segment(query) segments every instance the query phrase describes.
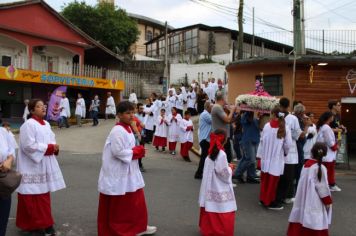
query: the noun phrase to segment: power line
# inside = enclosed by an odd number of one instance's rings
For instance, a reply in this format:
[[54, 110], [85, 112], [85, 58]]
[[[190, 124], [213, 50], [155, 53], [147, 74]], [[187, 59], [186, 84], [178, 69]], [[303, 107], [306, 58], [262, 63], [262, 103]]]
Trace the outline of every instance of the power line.
[[354, 20], [339, 13], [334, 10], [329, 8], [327, 5], [322, 2], [318, 1], [320, 0], [315, 0], [315, 1], [329, 11], [343, 18], [352, 23], [356, 23], [356, 21], [354, 21]]
[[306, 19], [305, 20], [305, 21], [314, 19], [318, 17], [327, 13], [331, 12], [335, 13], [336, 10], [340, 9], [349, 5], [352, 5], [356, 3], [355, 0], [351, 0], [351, 1], [344, 4], [340, 6], [330, 9], [328, 9], [328, 10], [313, 16]]

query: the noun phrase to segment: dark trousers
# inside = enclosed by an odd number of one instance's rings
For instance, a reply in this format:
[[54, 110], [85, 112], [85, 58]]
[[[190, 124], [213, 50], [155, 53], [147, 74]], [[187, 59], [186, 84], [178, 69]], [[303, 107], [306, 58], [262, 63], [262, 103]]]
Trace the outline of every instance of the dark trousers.
[[183, 118], [183, 110], [177, 108], [177, 113], [180, 114]]
[[201, 152], [199, 164], [198, 168], [195, 175], [200, 177], [201, 176], [203, 175], [203, 172], [205, 160], [208, 155], [208, 151], [210, 146], [210, 143], [208, 141], [204, 140], [202, 140], [199, 144], [201, 148]]
[[60, 129], [61, 127], [65, 126], [67, 128], [69, 127], [68, 118], [64, 116], [61, 116], [58, 121], [58, 125]]
[[225, 145], [224, 146], [224, 150], [226, 154], [228, 163], [231, 163], [232, 159], [232, 152], [231, 147], [230, 138], [228, 138]]
[[145, 129], [145, 131], [144, 129], [145, 135], [144, 139], [145, 143], [151, 143], [153, 138], [154, 131], [152, 130]]
[[299, 181], [300, 176], [304, 163], [304, 153], [303, 146], [304, 148], [305, 141], [299, 141], [298, 139], [297, 143], [298, 159], [298, 163], [295, 171], [296, 171], [295, 175], [296, 181], [295, 189], [296, 189]]
[[7, 197], [0, 197], [0, 236], [5, 236], [7, 227], [8, 220], [10, 212], [11, 204], [11, 196]]
[[191, 113], [191, 116], [193, 116], [197, 115], [197, 112], [195, 108], [193, 108], [190, 107], [186, 109]]
[[98, 123], [98, 111], [92, 111], [93, 124], [94, 126], [98, 125], [99, 121]]
[[237, 159], [240, 160], [242, 158], [242, 154], [240, 146], [241, 136], [242, 135], [235, 134], [234, 137], [233, 147], [236, 154]]
[[277, 190], [277, 195], [276, 200], [281, 203], [282, 202], [287, 198], [293, 198], [294, 196], [294, 185], [295, 173], [297, 164], [285, 164], [284, 168], [284, 172], [282, 176], [280, 176], [280, 179]]

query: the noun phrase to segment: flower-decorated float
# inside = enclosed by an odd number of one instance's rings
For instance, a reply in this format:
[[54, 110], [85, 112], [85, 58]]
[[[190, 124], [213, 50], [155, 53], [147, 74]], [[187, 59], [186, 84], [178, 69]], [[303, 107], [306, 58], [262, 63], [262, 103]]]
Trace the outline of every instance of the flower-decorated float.
[[263, 82], [263, 78], [262, 77], [260, 82], [260, 80], [256, 80], [256, 87], [255, 91], [251, 92], [251, 93], [239, 95], [236, 99], [235, 104], [236, 102], [236, 106], [242, 110], [246, 111], [250, 111], [268, 114], [275, 106], [279, 104], [279, 99], [275, 97], [270, 95], [269, 93], [264, 90]]

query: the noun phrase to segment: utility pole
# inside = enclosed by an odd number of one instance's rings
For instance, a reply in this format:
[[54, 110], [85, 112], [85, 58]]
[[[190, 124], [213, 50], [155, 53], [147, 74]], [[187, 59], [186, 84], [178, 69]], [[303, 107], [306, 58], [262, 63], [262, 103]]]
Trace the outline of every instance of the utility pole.
[[293, 22], [294, 42], [294, 49], [296, 54], [299, 55], [303, 55], [306, 53], [305, 46], [305, 39], [304, 18], [304, 0], [293, 0]]
[[251, 57], [254, 57], [254, 53], [255, 41], [255, 8], [253, 7], [252, 11], [253, 17], [252, 32], [252, 37], [251, 50], [250, 55], [251, 53]]
[[167, 94], [168, 96], [169, 84], [168, 66], [168, 25], [166, 20], [165, 25], [165, 61], [164, 76], [163, 74], [164, 79], [163, 83], [165, 83], [163, 87], [163, 94]]
[[243, 26], [243, 12], [244, 0], [239, 0], [238, 18], [238, 28], [239, 33], [238, 38], [238, 60], [243, 59], [243, 41], [244, 37]]

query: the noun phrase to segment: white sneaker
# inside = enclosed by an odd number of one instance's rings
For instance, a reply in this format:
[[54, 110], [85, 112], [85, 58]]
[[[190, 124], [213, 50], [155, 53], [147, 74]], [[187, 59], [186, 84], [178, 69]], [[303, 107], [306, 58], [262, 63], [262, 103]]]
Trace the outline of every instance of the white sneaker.
[[332, 186], [330, 186], [330, 191], [340, 192], [341, 190], [341, 188], [340, 188], [336, 185]]
[[238, 186], [234, 183], [232, 183], [232, 187], [234, 188]]
[[151, 235], [157, 232], [157, 227], [155, 226], [147, 226], [146, 231], [143, 232], [139, 234], [136, 235], [138, 236], [147, 235]]
[[295, 199], [296, 198], [286, 198], [284, 201], [285, 204], [290, 204], [294, 203]]
[[261, 176], [261, 171], [260, 170], [256, 170], [256, 176], [259, 177]]

